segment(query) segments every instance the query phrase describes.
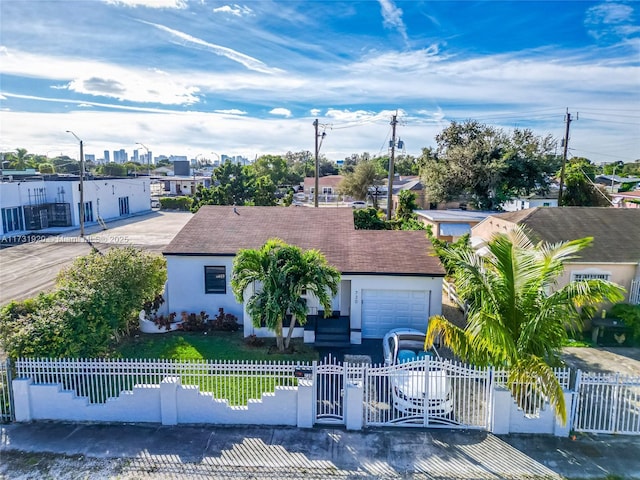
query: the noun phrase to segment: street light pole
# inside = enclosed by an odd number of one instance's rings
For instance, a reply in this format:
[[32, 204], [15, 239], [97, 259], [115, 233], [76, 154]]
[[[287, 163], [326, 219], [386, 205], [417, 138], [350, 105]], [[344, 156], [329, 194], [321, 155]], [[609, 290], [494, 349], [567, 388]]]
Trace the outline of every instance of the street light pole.
[[148, 170], [148, 175], [150, 180], [150, 156], [148, 147], [143, 144], [139, 142], [136, 142], [136, 144], [141, 146], [145, 149], [147, 153], [146, 158], [147, 156]]
[[80, 195], [79, 222], [80, 220], [80, 237], [83, 238], [84, 236], [85, 211], [84, 198], [84, 190], [83, 186], [84, 174], [84, 165], [83, 146], [83, 142], [72, 130], [67, 130], [66, 132], [71, 134], [78, 140], [80, 149], [80, 181], [79, 185]]

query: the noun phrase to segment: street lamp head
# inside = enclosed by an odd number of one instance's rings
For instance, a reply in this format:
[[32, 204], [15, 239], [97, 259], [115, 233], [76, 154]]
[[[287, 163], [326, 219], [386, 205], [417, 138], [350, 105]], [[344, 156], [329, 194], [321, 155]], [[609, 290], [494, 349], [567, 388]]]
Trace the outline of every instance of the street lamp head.
[[69, 133], [73, 135], [76, 139], [77, 140], [81, 143], [82, 143], [82, 141], [74, 132], [70, 130], [66, 130], [66, 133]]

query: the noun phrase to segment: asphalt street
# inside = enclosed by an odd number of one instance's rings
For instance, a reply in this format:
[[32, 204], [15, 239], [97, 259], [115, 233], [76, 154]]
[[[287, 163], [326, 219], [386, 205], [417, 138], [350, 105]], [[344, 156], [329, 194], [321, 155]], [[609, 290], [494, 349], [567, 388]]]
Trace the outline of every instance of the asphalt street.
[[108, 223], [106, 231], [98, 225], [86, 228], [84, 239], [79, 238], [79, 230], [70, 230], [55, 236], [44, 237], [36, 241], [0, 249], [0, 306], [12, 300], [23, 300], [51, 288], [59, 271], [72, 263], [75, 258], [88, 254], [93, 247], [101, 251], [110, 247], [130, 245], [160, 253], [192, 216], [192, 213], [155, 211], [147, 214]]
[[[8, 478], [22, 478], [23, 472], [32, 472], [43, 478], [239, 478], [292, 479], [356, 478], [485, 479], [640, 479], [640, 444], [635, 436], [583, 435], [566, 438], [526, 435], [496, 436], [486, 432], [470, 430], [374, 429], [361, 432], [352, 432], [334, 428], [299, 429], [286, 427], [172, 427], [136, 425], [89, 425], [45, 423], [7, 425], [0, 429], [0, 474]], [[55, 472], [41, 468], [57, 458], [72, 464], [69, 472], [57, 463]]]

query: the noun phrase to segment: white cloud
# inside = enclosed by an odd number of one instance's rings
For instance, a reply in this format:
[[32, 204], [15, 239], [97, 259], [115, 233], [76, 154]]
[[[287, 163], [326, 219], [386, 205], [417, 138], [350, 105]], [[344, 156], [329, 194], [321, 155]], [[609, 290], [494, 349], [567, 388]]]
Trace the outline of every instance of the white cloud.
[[225, 110], [214, 110], [215, 113], [225, 114], [234, 115], [246, 115], [247, 113], [248, 112], [237, 109], [229, 109]]
[[585, 16], [585, 25], [589, 34], [597, 40], [604, 40], [610, 38], [614, 39], [631, 37], [640, 32], [640, 27], [634, 22], [634, 10], [631, 6], [619, 3], [612, 2], [594, 6], [588, 9]]
[[93, 108], [93, 105], [86, 103], [80, 103], [79, 102], [78, 107], [83, 108]]
[[273, 115], [282, 116], [286, 117], [287, 118], [291, 117], [292, 114], [291, 111], [285, 108], [273, 108], [269, 113]]
[[408, 41], [408, 38], [405, 25], [402, 18], [403, 10], [397, 7], [392, 0], [378, 0], [380, 4], [385, 26], [388, 26], [396, 29], [402, 36], [405, 41]]
[[185, 42], [204, 47], [209, 51], [217, 55], [222, 56], [239, 63], [248, 69], [263, 73], [273, 74], [283, 72], [279, 69], [269, 67], [259, 60], [229, 48], [207, 42], [206, 41], [192, 36], [186, 33], [159, 24], [143, 21], [139, 22], [148, 24], [165, 32]]
[[[163, 104], [168, 105], [190, 105], [199, 102], [198, 93], [199, 89], [191, 84], [183, 83], [182, 76], [161, 74], [155, 71], [142, 71], [134, 65], [131, 68], [89, 60], [64, 57], [54, 57], [13, 50], [0, 53], [1, 66], [0, 72], [26, 77], [46, 79], [67, 82], [62, 85], [52, 85], [51, 89], [62, 90], [66, 89], [79, 93], [95, 96], [101, 96], [126, 101]], [[45, 70], [42, 65], [48, 65]]]
[[313, 116], [317, 116], [321, 114], [321, 110], [316, 108], [315, 108], [310, 110], [310, 114]]
[[122, 5], [130, 7], [141, 7], [161, 9], [183, 9], [187, 8], [187, 0], [103, 0], [105, 3], [115, 5]]
[[242, 6], [236, 4], [232, 5], [227, 5], [220, 7], [214, 8], [213, 11], [215, 13], [224, 13], [239, 17], [245, 16], [249, 16], [253, 15], [253, 10], [246, 6]]

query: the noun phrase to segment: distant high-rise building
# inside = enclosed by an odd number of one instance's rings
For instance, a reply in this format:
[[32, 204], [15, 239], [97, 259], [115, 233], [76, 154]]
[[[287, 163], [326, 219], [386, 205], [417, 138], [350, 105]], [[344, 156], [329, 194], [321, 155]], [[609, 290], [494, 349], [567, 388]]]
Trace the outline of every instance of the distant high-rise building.
[[104, 153], [104, 161], [107, 163], [111, 162], [110, 161], [110, 152], [107, 150], [105, 150]]
[[113, 152], [114, 162], [117, 163], [126, 163], [128, 160], [128, 156], [127, 152], [123, 149], [119, 149], [121, 150], [114, 150]]
[[84, 160], [90, 162], [95, 162], [95, 154], [84, 154]]
[[139, 162], [139, 153], [137, 149], [136, 148], [133, 152], [133, 161], [135, 162]]

